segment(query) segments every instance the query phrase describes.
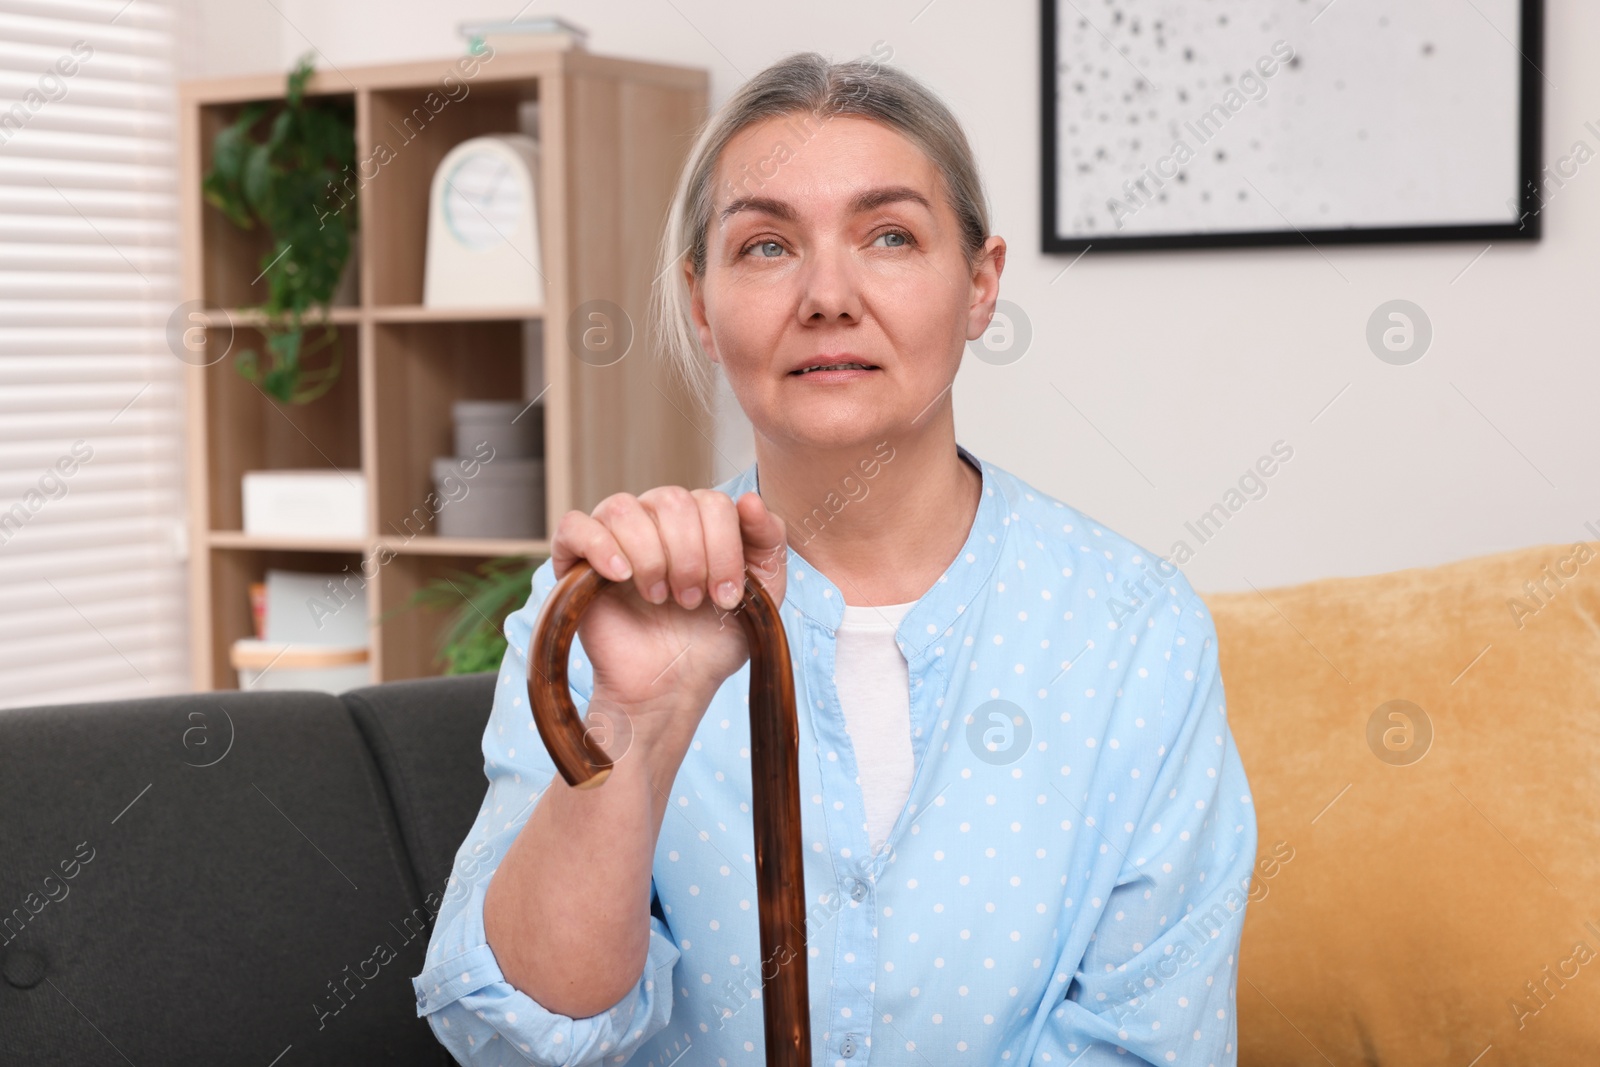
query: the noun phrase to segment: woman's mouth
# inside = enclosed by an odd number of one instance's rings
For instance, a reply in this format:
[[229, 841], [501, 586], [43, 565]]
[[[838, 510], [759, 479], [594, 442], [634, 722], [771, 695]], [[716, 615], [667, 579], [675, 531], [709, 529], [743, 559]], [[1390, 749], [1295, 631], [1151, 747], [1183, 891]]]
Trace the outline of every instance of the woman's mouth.
[[835, 362], [816, 364], [791, 371], [789, 376], [816, 378], [827, 380], [844, 379], [861, 376], [878, 369], [875, 365], [858, 362]]

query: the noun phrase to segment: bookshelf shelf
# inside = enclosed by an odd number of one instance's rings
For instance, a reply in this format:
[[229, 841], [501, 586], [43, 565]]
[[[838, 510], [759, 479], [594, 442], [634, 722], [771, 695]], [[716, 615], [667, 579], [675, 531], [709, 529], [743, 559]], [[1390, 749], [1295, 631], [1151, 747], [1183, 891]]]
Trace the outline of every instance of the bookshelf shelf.
[[443, 308], [409, 305], [374, 308], [371, 314], [373, 321], [383, 323], [432, 322], [460, 322], [543, 319], [543, 307], [499, 308], [495, 307], [473, 308]]
[[[679, 412], [690, 408], [682, 389], [658, 363], [646, 326], [653, 243], [633, 240], [637, 227], [658, 225], [707, 99], [707, 72], [573, 51], [500, 51], [463, 75], [457, 58], [315, 73], [308, 94], [347, 100], [355, 106], [357, 162], [388, 156], [359, 190], [361, 224], [348, 281], [326, 319], [339, 331], [343, 360], [339, 380], [327, 394], [305, 405], [281, 405], [236, 372], [233, 351], [261, 347], [264, 232], [239, 230], [199, 195], [214, 137], [250, 103], [282, 98], [282, 74], [186, 82], [180, 92], [184, 299], [199, 302], [209, 358], [186, 367], [193, 681], [197, 690], [237, 686], [229, 651], [236, 639], [253, 635], [247, 588], [270, 568], [332, 573], [364, 571], [374, 682], [439, 673], [435, 652], [443, 615], [395, 610], [433, 579], [502, 556], [547, 557], [549, 529], [530, 539], [440, 537], [427, 507], [433, 458], [454, 452], [450, 405], [458, 399], [518, 400], [543, 406], [546, 526], [572, 508], [588, 511], [612, 491], [640, 492], [659, 484], [707, 485], [712, 463], [707, 439]], [[494, 132], [530, 132], [540, 140], [538, 195], [545, 301], [515, 307], [439, 308], [422, 305], [428, 189], [443, 155], [466, 138]], [[301, 468], [360, 471], [367, 487], [367, 531], [363, 537], [260, 537], [243, 532], [240, 480], [246, 471]], [[608, 299], [633, 317], [640, 341], [627, 359], [600, 368], [568, 351], [565, 322], [582, 303]]]
[[287, 537], [246, 534], [240, 531], [212, 530], [209, 535], [209, 543], [212, 548], [227, 549], [300, 551], [307, 552], [365, 552], [368, 546], [366, 540], [349, 538]]
[[[265, 321], [265, 315], [257, 308], [216, 308], [198, 312], [205, 320], [205, 325], [215, 328], [229, 326], [259, 328]], [[330, 308], [327, 315], [316, 313], [307, 315], [304, 320], [308, 324], [320, 324], [328, 322], [338, 325], [356, 325], [362, 320], [362, 310], [357, 306], [336, 306]]]
[[529, 540], [492, 538], [420, 537], [415, 538], [383, 537], [378, 539], [378, 545], [396, 554], [480, 556], [486, 558], [521, 555], [545, 557], [549, 555], [550, 545], [548, 540]]

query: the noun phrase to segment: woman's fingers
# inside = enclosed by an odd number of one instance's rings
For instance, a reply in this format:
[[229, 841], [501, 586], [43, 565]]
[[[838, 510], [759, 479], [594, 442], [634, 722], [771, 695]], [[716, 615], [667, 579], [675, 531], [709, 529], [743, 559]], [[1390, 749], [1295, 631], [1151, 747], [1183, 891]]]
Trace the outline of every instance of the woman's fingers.
[[762, 498], [753, 490], [742, 495], [737, 504], [745, 559], [751, 570], [766, 585], [786, 571], [786, 532], [783, 520], [768, 510]]
[[733, 500], [722, 492], [709, 489], [696, 489], [692, 494], [699, 508], [707, 562], [707, 588], [713, 602], [725, 610], [730, 610], [738, 604], [743, 595], [744, 553], [740, 520]]
[[691, 610], [708, 598], [727, 611], [742, 599], [746, 568], [769, 587], [785, 570], [787, 544], [784, 522], [768, 510], [758, 494], [749, 491], [736, 502], [718, 490], [662, 486], [637, 496], [621, 492], [603, 499], [590, 516], [575, 510], [562, 516], [551, 545], [554, 573], [559, 580], [578, 558], [588, 559], [599, 573], [617, 583], [631, 578], [641, 597], [659, 606], [670, 597]]
[[702, 603], [706, 586], [707, 568], [705, 545], [698, 504], [688, 490], [680, 486], [664, 486], [648, 490], [638, 498], [654, 521], [667, 558], [667, 581], [673, 596], [682, 607], [693, 609]]
[[658, 605], [666, 602], [668, 596], [666, 551], [655, 520], [639, 499], [631, 494], [617, 493], [604, 499], [595, 509], [594, 518], [608, 528], [632, 569], [635, 587], [643, 598]]
[[571, 510], [560, 519], [552, 542], [553, 571], [557, 579], [564, 577], [578, 559], [587, 559], [601, 575], [614, 581], [624, 581], [632, 574], [632, 569], [620, 546], [606, 526], [593, 517], [578, 510]]

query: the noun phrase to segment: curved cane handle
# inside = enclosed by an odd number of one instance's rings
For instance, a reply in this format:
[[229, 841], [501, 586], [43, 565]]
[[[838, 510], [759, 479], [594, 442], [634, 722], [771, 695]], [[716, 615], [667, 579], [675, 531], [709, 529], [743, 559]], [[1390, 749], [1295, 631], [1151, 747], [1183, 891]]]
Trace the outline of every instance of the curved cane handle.
[[[810, 1025], [796, 699], [789, 649], [778, 606], [754, 574], [746, 570], [742, 600], [732, 611], [745, 630], [750, 652], [750, 742], [755, 855], [756, 859], [767, 1063], [773, 1067], [811, 1067]], [[557, 584], [540, 609], [528, 652], [528, 696], [535, 724], [561, 776], [572, 788], [600, 787], [611, 772], [613, 761], [588, 734], [571, 700], [567, 670], [571, 644], [583, 613], [611, 582], [581, 558]]]

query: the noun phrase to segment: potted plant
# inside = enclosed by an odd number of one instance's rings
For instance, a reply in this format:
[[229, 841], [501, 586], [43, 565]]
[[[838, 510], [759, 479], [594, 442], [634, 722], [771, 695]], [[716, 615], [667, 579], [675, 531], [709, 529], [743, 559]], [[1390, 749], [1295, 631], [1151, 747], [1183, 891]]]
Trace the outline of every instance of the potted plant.
[[310, 54], [301, 58], [288, 76], [286, 97], [281, 105], [261, 103], [246, 105], [235, 122], [218, 133], [212, 145], [212, 167], [203, 178], [203, 197], [244, 230], [262, 226], [272, 242], [257, 264], [269, 285], [263, 313], [264, 358], [250, 348], [239, 353], [237, 371], [282, 403], [305, 403], [326, 393], [340, 374], [341, 348], [338, 330], [325, 321], [319, 331], [309, 331], [303, 319], [314, 308], [326, 315], [349, 262], [358, 219], [354, 200], [328, 211], [327, 191], [355, 168], [354, 107], [348, 99], [307, 97], [304, 89], [313, 69]]
[[485, 561], [472, 573], [453, 571], [417, 589], [406, 603], [383, 616], [384, 621], [401, 612], [419, 607], [428, 610], [450, 609], [438, 640], [437, 659], [444, 664], [446, 676], [498, 670], [508, 647], [503, 632], [505, 616], [525, 604], [531, 591], [531, 578], [544, 559], [510, 555]]

